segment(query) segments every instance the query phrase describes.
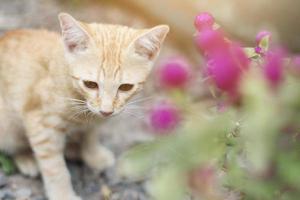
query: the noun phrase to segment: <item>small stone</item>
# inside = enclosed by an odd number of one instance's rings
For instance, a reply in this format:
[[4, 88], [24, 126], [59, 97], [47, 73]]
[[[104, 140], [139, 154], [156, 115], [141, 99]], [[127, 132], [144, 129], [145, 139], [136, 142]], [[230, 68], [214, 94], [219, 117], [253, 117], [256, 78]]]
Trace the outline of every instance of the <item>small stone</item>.
[[3, 200], [14, 200], [15, 198], [14, 194], [11, 190], [5, 189], [1, 189], [0, 192], [0, 199]]
[[47, 200], [47, 198], [45, 197], [36, 197], [32, 198], [32, 200]]
[[6, 186], [8, 181], [6, 176], [1, 172], [0, 173], [0, 188], [4, 187], [5, 186]]
[[137, 200], [141, 199], [138, 197], [140, 196], [138, 192], [133, 190], [128, 190], [124, 191], [124, 192], [122, 196], [122, 199], [127, 200]]
[[17, 199], [24, 200], [29, 200], [32, 194], [32, 191], [30, 189], [26, 188], [20, 188], [22, 189], [18, 189], [16, 192], [16, 195]]

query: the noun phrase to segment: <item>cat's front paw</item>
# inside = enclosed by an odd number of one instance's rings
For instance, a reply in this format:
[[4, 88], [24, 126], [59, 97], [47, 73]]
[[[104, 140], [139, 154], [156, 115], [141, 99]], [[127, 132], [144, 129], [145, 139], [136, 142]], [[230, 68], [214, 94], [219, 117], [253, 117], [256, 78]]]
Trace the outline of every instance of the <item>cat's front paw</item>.
[[82, 200], [80, 197], [76, 196], [72, 196], [72, 197], [67, 200]]
[[49, 197], [49, 200], [82, 200], [82, 198], [74, 194], [70, 194], [70, 195], [63, 194], [59, 195], [60, 194], [56, 193], [53, 195], [50, 194], [48, 197]]
[[23, 175], [35, 178], [36, 177], [39, 175], [39, 170], [35, 159], [31, 153], [27, 153], [29, 154], [24, 154], [16, 155], [14, 158], [16, 164], [18, 169]]
[[98, 172], [101, 172], [106, 169], [113, 166], [116, 163], [114, 154], [111, 151], [104, 147], [100, 145], [90, 150], [84, 150], [82, 153], [82, 157], [85, 162], [89, 167]]

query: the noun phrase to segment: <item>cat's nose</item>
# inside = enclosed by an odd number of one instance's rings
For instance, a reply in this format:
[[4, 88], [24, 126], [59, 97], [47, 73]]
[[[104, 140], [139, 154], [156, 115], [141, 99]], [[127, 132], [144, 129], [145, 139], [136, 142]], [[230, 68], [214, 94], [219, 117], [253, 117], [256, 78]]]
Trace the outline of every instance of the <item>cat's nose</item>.
[[112, 114], [114, 113], [111, 111], [100, 111], [101, 114], [105, 117], [107, 117], [111, 115]]

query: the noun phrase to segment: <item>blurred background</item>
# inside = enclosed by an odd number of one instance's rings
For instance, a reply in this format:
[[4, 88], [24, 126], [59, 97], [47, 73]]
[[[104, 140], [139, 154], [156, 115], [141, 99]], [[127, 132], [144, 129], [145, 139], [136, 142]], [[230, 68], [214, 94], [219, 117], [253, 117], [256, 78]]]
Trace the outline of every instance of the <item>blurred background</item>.
[[[282, 44], [292, 52], [296, 53], [300, 51], [300, 28], [298, 20], [300, 20], [300, 0], [295, 0], [167, 0], [0, 0], [0, 35], [7, 31], [22, 28], [43, 28], [59, 32], [59, 24], [57, 18], [58, 12], [68, 12], [76, 18], [85, 22], [115, 23], [140, 28], [150, 27], [159, 24], [167, 24], [171, 26], [171, 31], [163, 50], [161, 58], [178, 54], [186, 56], [194, 66], [201, 66], [201, 59], [194, 45], [193, 38], [195, 31], [193, 23], [196, 14], [203, 11], [207, 11], [213, 14], [217, 21], [231, 38], [235, 39], [248, 46], [254, 46], [255, 35], [262, 29], [266, 29], [272, 32], [275, 39]], [[98, 199], [107, 199], [109, 195], [110, 199], [135, 200], [147, 200], [145, 182], [130, 183], [117, 178], [113, 169], [109, 170], [100, 176], [96, 175], [80, 164], [76, 163], [69, 166], [71, 171], [76, 191], [89, 200]], [[141, 122], [142, 113], [137, 117], [115, 119], [103, 124], [100, 131], [105, 135], [103, 143], [111, 148], [118, 155], [138, 141], [149, 140], [149, 135], [145, 134], [147, 131]], [[0, 171], [0, 199], [31, 199], [38, 200], [45, 199], [40, 181], [27, 179], [17, 174], [7, 177]], [[153, 96], [150, 85], [146, 96]]]
[[300, 27], [297, 22], [300, 18], [300, 1], [296, 0], [222, 0], [125, 0], [30, 0], [0, 0], [0, 32], [4, 32], [8, 30], [20, 28], [45, 28], [53, 30], [58, 30], [57, 14], [62, 11], [70, 13], [77, 18], [89, 22], [93, 21], [103, 23], [113, 23], [122, 24], [135, 27], [149, 27], [160, 23], [169, 24], [171, 27], [171, 33], [168, 41], [169, 51], [181, 51], [196, 62], [198, 57], [195, 53], [192, 37], [194, 32], [193, 21], [196, 14], [202, 11], [210, 11], [230, 36], [239, 40], [243, 43], [249, 45], [253, 44], [255, 35], [259, 30], [266, 29], [271, 30], [279, 41], [292, 51], [300, 51]]

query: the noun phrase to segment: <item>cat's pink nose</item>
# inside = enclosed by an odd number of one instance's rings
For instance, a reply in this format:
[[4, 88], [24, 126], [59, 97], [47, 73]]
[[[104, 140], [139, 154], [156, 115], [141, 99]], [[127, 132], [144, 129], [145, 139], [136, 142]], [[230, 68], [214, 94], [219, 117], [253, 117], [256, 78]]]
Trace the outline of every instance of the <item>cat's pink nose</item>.
[[99, 112], [105, 117], [111, 116], [110, 115], [114, 112], [101, 111]]

